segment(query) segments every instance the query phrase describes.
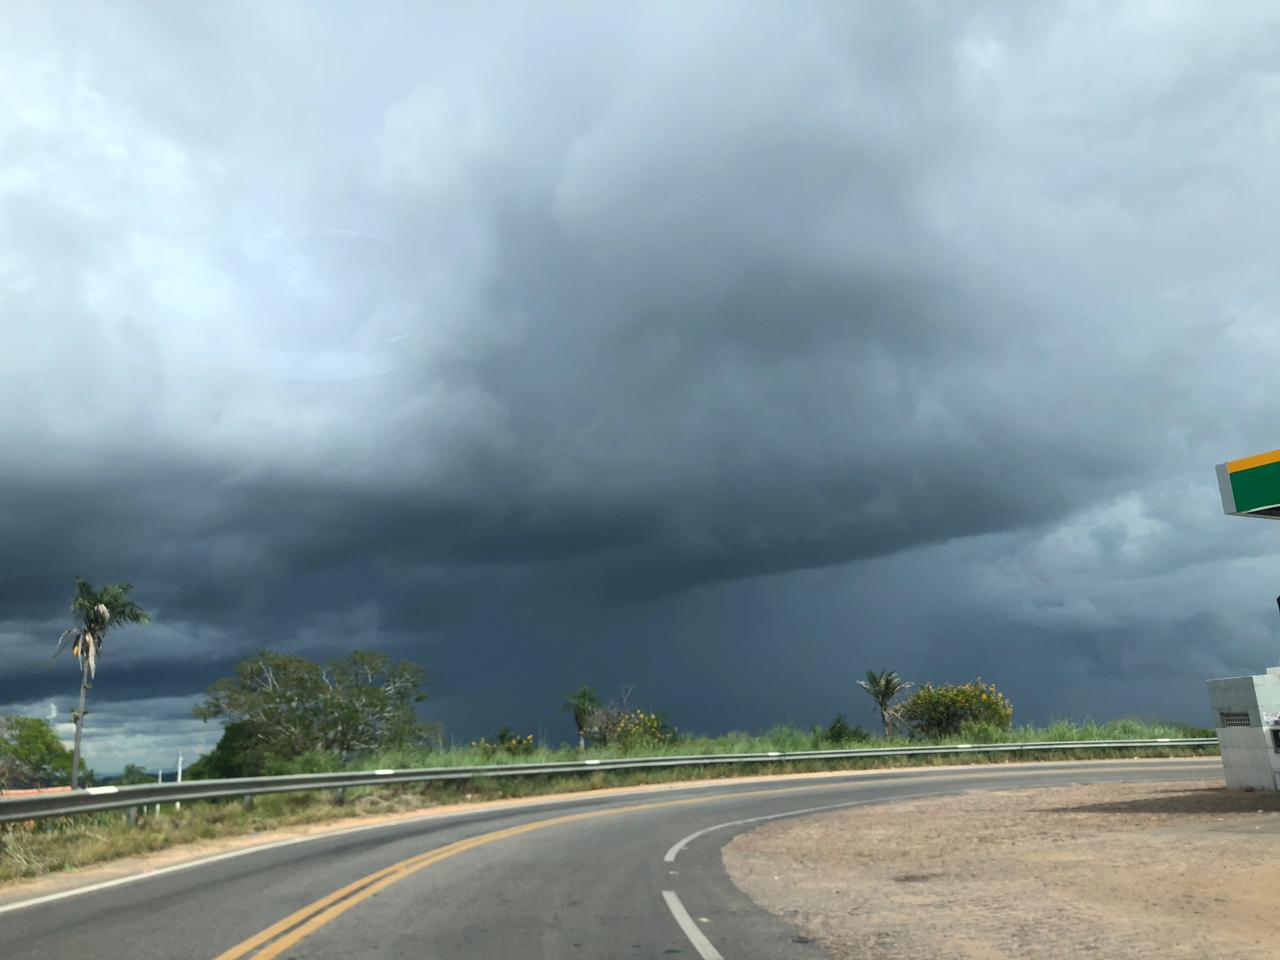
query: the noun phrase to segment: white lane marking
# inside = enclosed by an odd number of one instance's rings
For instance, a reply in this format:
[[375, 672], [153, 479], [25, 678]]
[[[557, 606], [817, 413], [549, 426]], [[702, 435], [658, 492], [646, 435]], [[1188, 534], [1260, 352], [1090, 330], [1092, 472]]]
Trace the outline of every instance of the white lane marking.
[[[421, 816], [324, 832], [256, 845], [127, 876], [74, 888], [7, 904], [0, 905], [0, 914], [6, 913], [146, 880], [155, 877], [203, 866], [260, 852], [287, 847], [295, 844], [349, 835], [374, 830], [384, 829], [431, 820], [451, 820], [472, 815], [476, 811], [461, 810], [447, 813], [428, 813]], [[517, 813], [523, 810], [562, 806], [580, 802], [581, 798], [552, 798], [512, 807], [510, 812]], [[615, 796], [624, 797], [637, 795], [622, 793]], [[801, 789], [822, 789], [817, 787]]]
[[[266, 850], [288, 846], [292, 844], [319, 838], [312, 836], [295, 838], [246, 848], [153, 870], [145, 873], [141, 873], [16, 902], [0, 906], [0, 914], [101, 890], [117, 887], [158, 876]], [[335, 833], [327, 836], [339, 835]]]
[[[304, 842], [341, 836], [425, 820], [432, 817], [419, 817], [361, 826], [256, 845], [123, 877], [45, 895], [0, 906], [0, 914], [102, 890], [113, 888], [164, 875], [207, 865], [259, 852], [281, 848]], [[438, 815], [434, 819], [444, 819]]]
[[893, 796], [889, 798], [872, 798], [794, 810], [768, 815], [726, 822], [707, 827], [686, 836], [671, 846], [663, 857], [664, 862], [673, 863], [680, 852], [692, 841], [712, 832], [725, 828], [848, 807], [925, 797], [945, 796], [949, 793], [923, 792], [921, 793]]
[[[259, 852], [301, 843], [431, 820], [447, 820], [474, 815], [474, 809], [447, 813], [428, 813], [421, 816], [324, 832], [252, 846], [229, 852], [12, 903], [0, 905], [1, 914], [149, 879], [158, 876]], [[942, 773], [949, 777], [982, 775], [990, 772], [985, 764], [977, 768], [966, 766], [953, 770], [942, 768], [904, 768], [891, 770], [843, 771], [825, 772], [815, 779], [856, 783], [871, 776], [880, 784], [902, 779], [915, 779], [921, 776]], [[1116, 761], [1121, 764], [1139, 764], [1174, 768], [1181, 766], [1205, 766], [1221, 762], [1219, 757], [1199, 758], [1142, 758]], [[1087, 769], [1112, 761], [1044, 761], [1035, 763], [1007, 765], [1004, 770], [1038, 771], [1060, 769], [1070, 766]], [[532, 801], [508, 808], [513, 812], [581, 803], [580, 796]], [[748, 778], [737, 783], [785, 783], [812, 778], [806, 774], [795, 776]], [[668, 852], [670, 859], [691, 840], [715, 829], [735, 824], [722, 824], [688, 836]], [[700, 784], [695, 786], [673, 788], [673, 792], [704, 790], [718, 785]], [[780, 792], [824, 789], [826, 784], [809, 787], [780, 787]], [[648, 791], [624, 791], [610, 795], [619, 798], [643, 795]]]
[[724, 960], [721, 955], [697, 926], [684, 907], [674, 891], [662, 891], [664, 900], [677, 923], [703, 960]]
[[[433, 820], [447, 821], [474, 815], [478, 811], [465, 809], [453, 812], [432, 813], [379, 823], [362, 825], [260, 844], [164, 867], [15, 902], [0, 905], [0, 914], [125, 885], [172, 873], [195, 868], [256, 853], [290, 846], [295, 844], [326, 839]], [[570, 805], [581, 802], [581, 797], [540, 800], [507, 808], [513, 813]], [[618, 798], [642, 795], [633, 792], [614, 794]]]
[[[663, 862], [673, 863], [678, 855], [690, 842], [716, 830], [753, 823], [861, 805], [917, 798], [955, 795], [958, 791], [944, 791], [942, 792], [924, 792], [881, 798], [864, 799], [823, 806], [814, 807], [763, 816], [726, 822], [708, 827], [690, 834], [675, 843], [664, 855]], [[1067, 761], [1063, 763], [1046, 764], [1046, 766], [1062, 767]], [[1158, 758], [1143, 758], [1164, 762]], [[1199, 764], [1200, 760], [1192, 760], [1193, 763]]]
[[[1, 905], [0, 914], [6, 913], [146, 880], [155, 877], [203, 866], [260, 852], [287, 847], [295, 844], [337, 837], [431, 820], [450, 820], [471, 815], [476, 811], [462, 810], [448, 813], [428, 813], [421, 816], [324, 832], [251, 846], [148, 871]], [[512, 807], [512, 812], [573, 804], [582, 798], [552, 799]], [[615, 796], [623, 797], [636, 795], [623, 793]]]

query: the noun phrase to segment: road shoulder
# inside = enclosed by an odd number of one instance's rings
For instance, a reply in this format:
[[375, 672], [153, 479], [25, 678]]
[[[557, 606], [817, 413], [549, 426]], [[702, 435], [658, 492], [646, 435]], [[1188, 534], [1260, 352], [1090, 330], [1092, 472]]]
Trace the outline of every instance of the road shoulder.
[[1226, 791], [1219, 780], [1175, 782], [1097, 783], [1005, 791], [979, 791], [954, 798], [910, 800], [777, 822], [735, 837], [721, 852], [730, 878], [756, 903], [805, 931], [832, 960], [910, 956], [1023, 957], [1198, 958], [1227, 955], [1247, 960], [1274, 957], [1270, 880], [1280, 849], [1280, 795]]

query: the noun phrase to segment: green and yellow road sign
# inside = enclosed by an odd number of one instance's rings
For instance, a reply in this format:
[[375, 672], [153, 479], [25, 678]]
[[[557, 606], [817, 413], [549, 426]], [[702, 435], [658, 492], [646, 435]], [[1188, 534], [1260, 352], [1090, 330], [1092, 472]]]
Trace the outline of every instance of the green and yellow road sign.
[[1224, 512], [1231, 515], [1280, 519], [1280, 449], [1270, 452], [1218, 464], [1216, 468]]

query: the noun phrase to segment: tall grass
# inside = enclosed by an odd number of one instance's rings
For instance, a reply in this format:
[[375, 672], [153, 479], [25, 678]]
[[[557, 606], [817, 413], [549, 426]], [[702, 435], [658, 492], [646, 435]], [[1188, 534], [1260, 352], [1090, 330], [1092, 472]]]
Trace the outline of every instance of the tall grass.
[[[402, 769], [511, 763], [560, 762], [588, 759], [622, 759], [641, 756], [693, 756], [700, 755], [811, 751], [843, 748], [909, 746], [922, 744], [903, 737], [869, 737], [864, 741], [831, 742], [822, 727], [802, 728], [791, 725], [778, 725], [759, 733], [735, 731], [716, 736], [682, 735], [671, 743], [644, 743], [631, 746], [588, 747], [584, 752], [567, 745], [552, 747], [541, 745], [527, 753], [492, 752], [470, 747], [453, 747], [443, 750], [402, 750], [382, 752], [360, 760], [356, 767]], [[1214, 730], [1177, 723], [1128, 718], [1108, 721], [1058, 719], [1044, 725], [1023, 725], [1007, 729], [971, 725], [956, 736], [927, 742], [936, 745], [1009, 743], [1202, 737], [1214, 737]], [[278, 767], [278, 772], [326, 772], [342, 768], [335, 759], [321, 755], [309, 755]]]

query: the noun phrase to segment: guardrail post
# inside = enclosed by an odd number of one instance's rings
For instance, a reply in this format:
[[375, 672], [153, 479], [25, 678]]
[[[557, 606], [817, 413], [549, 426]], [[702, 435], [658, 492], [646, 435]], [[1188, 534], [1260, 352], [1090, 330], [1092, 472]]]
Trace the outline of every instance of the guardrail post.
[[335, 805], [342, 806], [345, 804], [346, 794], [345, 795], [346, 788], [345, 787], [338, 787], [334, 792], [334, 796], [333, 801]]
[[137, 826], [139, 819], [139, 809], [136, 805], [128, 808], [126, 812], [126, 821], [131, 826]]
[[246, 811], [251, 811], [254, 807], [254, 798], [253, 794], [244, 794], [242, 797], [242, 808]]

